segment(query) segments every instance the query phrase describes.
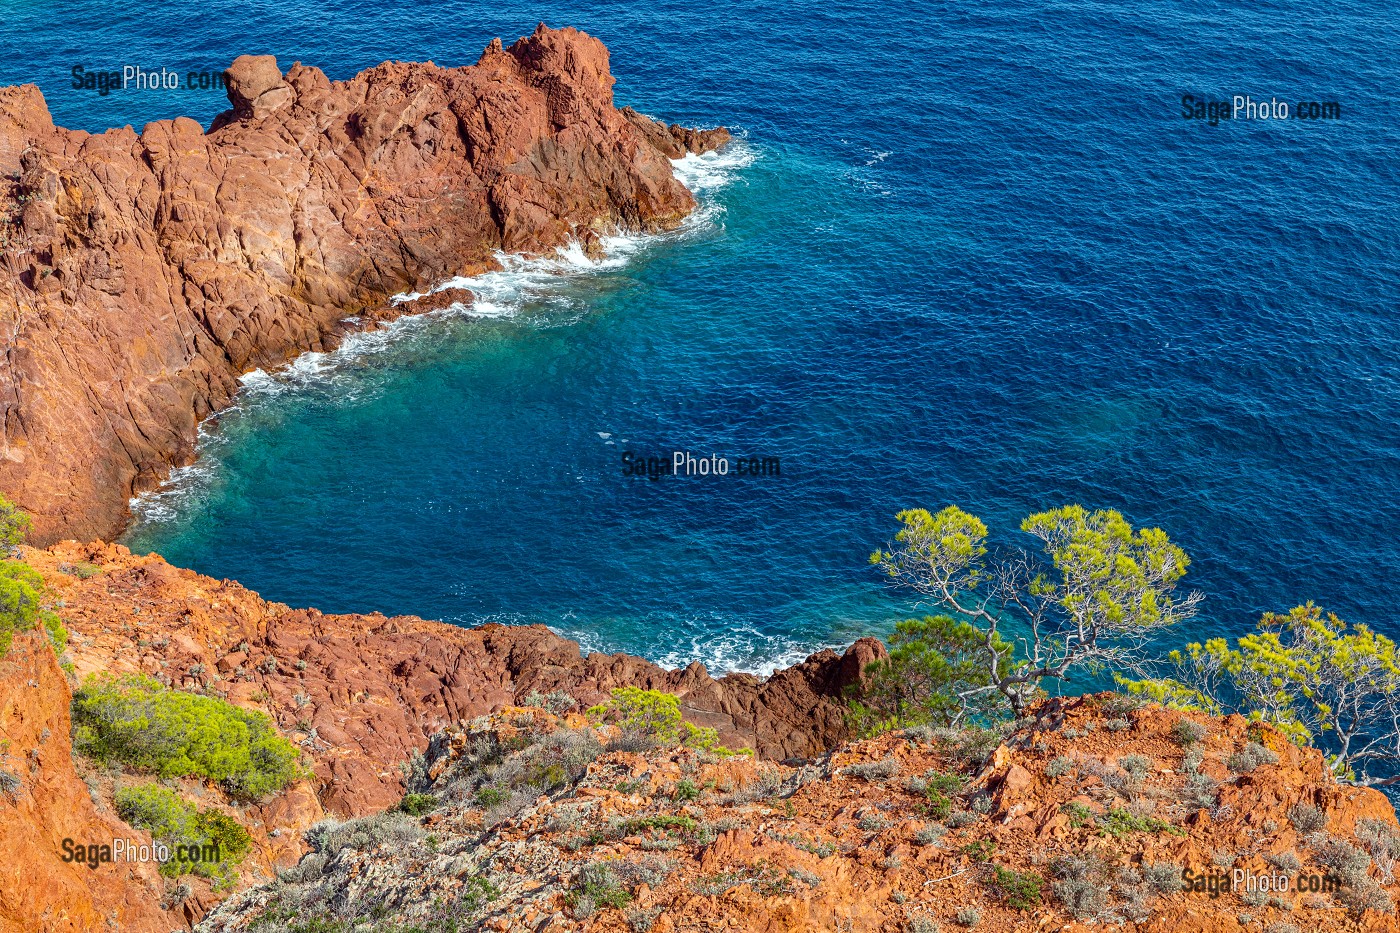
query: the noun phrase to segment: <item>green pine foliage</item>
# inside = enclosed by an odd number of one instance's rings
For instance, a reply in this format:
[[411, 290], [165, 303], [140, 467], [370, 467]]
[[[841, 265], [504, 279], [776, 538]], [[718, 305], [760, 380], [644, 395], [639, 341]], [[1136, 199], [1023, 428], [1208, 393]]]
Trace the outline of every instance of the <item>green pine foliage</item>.
[[230, 887], [236, 880], [236, 868], [251, 849], [251, 836], [237, 821], [215, 809], [199, 809], [173, 791], [155, 784], [145, 784], [119, 789], [115, 800], [119, 814], [132, 825], [150, 831], [154, 840], [169, 848], [170, 858], [161, 865], [160, 873], [168, 877], [192, 874], [211, 879], [218, 888]]
[[[900, 621], [889, 640], [889, 659], [869, 663], [862, 684], [852, 685], [847, 719], [854, 734], [865, 738], [895, 729], [923, 726], [951, 726], [970, 716], [977, 720], [995, 719], [1008, 708], [1002, 695], [993, 685], [988, 662], [988, 635], [970, 624], [942, 615]], [[1003, 657], [1010, 656], [1012, 645], [993, 632], [990, 649]]]
[[723, 757], [739, 754], [752, 754], [748, 749], [732, 750], [719, 744], [717, 731], [713, 728], [696, 726], [684, 720], [681, 713], [678, 697], [669, 693], [632, 687], [624, 687], [612, 691], [610, 700], [587, 710], [588, 719], [596, 723], [609, 723], [617, 725], [623, 733], [642, 737], [658, 745], [683, 745]]
[[0, 657], [4, 656], [10, 648], [15, 633], [32, 629], [40, 619], [42, 594], [44, 588], [42, 578], [37, 571], [20, 561], [6, 561], [0, 564]]
[[74, 741], [77, 751], [102, 763], [117, 763], [166, 778], [196, 776], [222, 783], [228, 792], [239, 799], [256, 800], [279, 791], [303, 775], [294, 746], [276, 732], [269, 718], [261, 712], [244, 709], [220, 699], [169, 689], [154, 679], [140, 675], [113, 676], [109, 674], [90, 678], [73, 696]]

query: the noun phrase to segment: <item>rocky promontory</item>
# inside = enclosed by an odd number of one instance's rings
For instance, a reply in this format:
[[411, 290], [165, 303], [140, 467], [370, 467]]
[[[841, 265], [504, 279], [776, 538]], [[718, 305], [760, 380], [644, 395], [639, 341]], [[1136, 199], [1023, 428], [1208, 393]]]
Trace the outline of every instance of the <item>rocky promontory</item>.
[[675, 178], [668, 158], [716, 148], [729, 139], [727, 132], [684, 130], [614, 106], [608, 51], [598, 40], [576, 30], [541, 27], [507, 48], [493, 40], [474, 66], [387, 63], [341, 82], [299, 62], [284, 72], [271, 56], [243, 56], [226, 72], [231, 108], [206, 129], [187, 117], [93, 134], [56, 127], [37, 86], [0, 87], [0, 462], [0, 489], [35, 518], [35, 542], [116, 537], [125, 524], [129, 497], [158, 485], [172, 466], [191, 460], [198, 421], [230, 403], [243, 373], [336, 344], [352, 315], [370, 322], [424, 308], [389, 304], [389, 297], [496, 267], [496, 252], [547, 253], [574, 240], [595, 251], [602, 233], [672, 229], [694, 208], [694, 198]]

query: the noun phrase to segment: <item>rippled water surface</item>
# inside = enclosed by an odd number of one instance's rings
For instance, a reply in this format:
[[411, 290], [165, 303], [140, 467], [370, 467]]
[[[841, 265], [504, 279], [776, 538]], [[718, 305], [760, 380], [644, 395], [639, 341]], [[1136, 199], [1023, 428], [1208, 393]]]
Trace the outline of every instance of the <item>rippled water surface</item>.
[[[509, 40], [543, 21], [584, 27], [609, 43], [620, 102], [681, 123], [733, 126], [743, 140], [720, 157], [678, 166], [705, 206], [682, 232], [650, 241], [617, 240], [609, 261], [592, 267], [571, 256], [520, 264], [478, 282], [478, 315], [420, 319], [279, 373], [250, 375], [238, 409], [210, 428], [203, 461], [144, 507], [130, 544], [296, 605], [415, 614], [460, 622], [543, 621], [590, 645], [670, 661], [759, 669], [884, 626], [902, 611], [864, 564], [903, 506], [962, 504], [1008, 539], [1025, 512], [1076, 501], [1166, 528], [1196, 559], [1189, 579], [1209, 596], [1195, 633], [1244, 630], [1258, 613], [1310, 599], [1390, 632], [1400, 554], [1400, 372], [1396, 16], [1374, 4], [1063, 3], [939, 4], [528, 4], [235, 4], [217, 1], [176, 8], [97, 4], [0, 3], [0, 83], [37, 81], [59, 123], [93, 130], [187, 113], [207, 122], [224, 101], [201, 91], [98, 94], [71, 88], [71, 66], [218, 69], [244, 51], [319, 65], [337, 79], [391, 57], [469, 63], [495, 34]], [[667, 455], [673, 450], [781, 458], [781, 477], [651, 481], [622, 475], [621, 452]], [[1181, 95], [1340, 101], [1340, 122], [1199, 124], [1180, 117]]]

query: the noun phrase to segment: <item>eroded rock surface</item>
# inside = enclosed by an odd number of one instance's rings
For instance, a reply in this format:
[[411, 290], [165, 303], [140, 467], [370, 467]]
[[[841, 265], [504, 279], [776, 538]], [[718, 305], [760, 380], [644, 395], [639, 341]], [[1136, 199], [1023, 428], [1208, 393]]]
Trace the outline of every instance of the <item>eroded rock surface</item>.
[[171, 566], [158, 556], [134, 556], [124, 546], [67, 543], [44, 550], [25, 549], [25, 560], [42, 573], [72, 635], [69, 649], [79, 678], [95, 671], [144, 672], [183, 689], [205, 690], [266, 712], [310, 754], [322, 785], [321, 801], [327, 811], [342, 816], [365, 814], [397, 803], [403, 791], [403, 764], [427, 746], [429, 735], [453, 723], [515, 704], [532, 692], [566, 691], [586, 705], [603, 701], [614, 687], [633, 686], [676, 693], [690, 722], [716, 728], [725, 745], [755, 748], [762, 758], [810, 757], [845, 738], [843, 693], [869, 661], [885, 655], [879, 641], [863, 638], [842, 655], [826, 650], [763, 681], [738, 673], [715, 679], [698, 662], [683, 670], [668, 670], [628, 654], [580, 654], [578, 645], [541, 626], [486, 626], [472, 630], [406, 616], [332, 615], [270, 603], [233, 581], [219, 581]]
[[608, 52], [598, 40], [571, 29], [541, 28], [507, 48], [495, 40], [472, 67], [387, 63], [340, 83], [301, 63], [284, 72], [271, 56], [242, 56], [227, 70], [231, 108], [208, 131], [188, 117], [94, 134], [55, 127], [39, 90], [30, 84], [0, 90], [0, 490], [35, 517], [36, 541], [116, 536], [126, 519], [130, 495], [156, 487], [171, 466], [191, 459], [197, 422], [230, 402], [241, 374], [336, 344], [352, 314], [369, 323], [423, 308], [388, 306], [388, 297], [495, 267], [495, 251], [544, 253], [575, 239], [594, 249], [600, 233], [674, 228], [695, 204], [674, 177], [667, 157], [720, 146], [729, 134], [671, 128], [614, 107]]

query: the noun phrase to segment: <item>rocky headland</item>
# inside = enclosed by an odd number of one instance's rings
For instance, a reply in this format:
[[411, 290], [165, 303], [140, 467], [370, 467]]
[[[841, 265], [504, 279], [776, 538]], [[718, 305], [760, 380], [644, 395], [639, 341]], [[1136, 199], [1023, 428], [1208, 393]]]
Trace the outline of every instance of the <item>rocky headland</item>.
[[284, 73], [271, 56], [242, 56], [226, 73], [231, 107], [208, 128], [184, 118], [95, 134], [56, 127], [37, 86], [0, 87], [0, 436], [0, 489], [34, 517], [34, 541], [113, 539], [126, 524], [130, 496], [156, 487], [172, 467], [192, 460], [198, 422], [229, 404], [244, 373], [336, 344], [348, 328], [435, 307], [438, 301], [389, 303], [396, 294], [426, 291], [446, 278], [490, 270], [498, 252], [543, 254], [573, 241], [596, 251], [600, 234], [672, 229], [694, 208], [694, 198], [675, 178], [668, 158], [715, 149], [730, 134], [669, 127], [614, 104], [608, 52], [599, 40], [572, 29], [541, 27], [508, 48], [493, 40], [475, 65], [453, 68], [393, 62], [334, 83], [318, 68], [295, 64]]

